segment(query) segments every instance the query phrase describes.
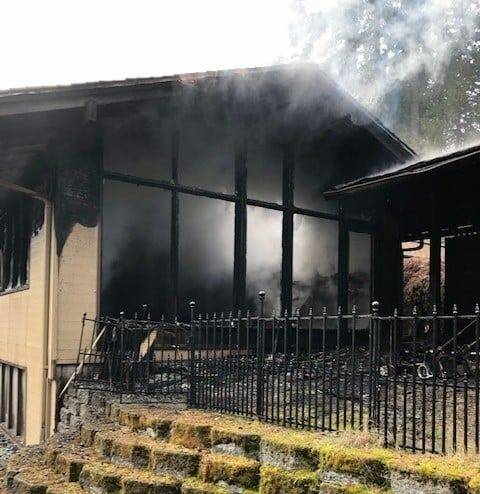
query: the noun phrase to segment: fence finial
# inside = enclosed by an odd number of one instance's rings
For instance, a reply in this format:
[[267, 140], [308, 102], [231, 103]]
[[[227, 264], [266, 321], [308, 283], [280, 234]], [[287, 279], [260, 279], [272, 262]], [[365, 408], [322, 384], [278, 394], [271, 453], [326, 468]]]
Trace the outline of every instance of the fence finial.
[[458, 309], [457, 304], [454, 304], [453, 307], [453, 314], [456, 315], [458, 314]]
[[355, 304], [354, 304], [352, 308], [352, 315], [356, 315], [357, 311], [357, 308]]
[[433, 306], [432, 313], [433, 315], [437, 315], [437, 306], [435, 303]]
[[373, 301], [372, 304], [372, 311], [374, 315], [377, 315], [379, 310], [380, 303], [377, 301]]
[[480, 314], [480, 307], [478, 303], [476, 303], [475, 306], [475, 314]]
[[260, 300], [260, 316], [263, 317], [264, 315], [264, 307], [265, 295], [265, 291], [261, 290], [263, 291], [259, 291], [258, 295]]
[[417, 316], [417, 306], [415, 306], [417, 305], [413, 306], [412, 313], [413, 316]]
[[325, 305], [322, 310], [322, 315], [325, 316], [327, 315], [327, 308]]

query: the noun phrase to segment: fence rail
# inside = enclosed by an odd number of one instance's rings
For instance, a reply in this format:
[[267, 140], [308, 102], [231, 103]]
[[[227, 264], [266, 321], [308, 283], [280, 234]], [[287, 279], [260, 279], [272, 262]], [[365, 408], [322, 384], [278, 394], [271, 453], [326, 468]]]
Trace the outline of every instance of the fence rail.
[[429, 315], [419, 315], [414, 308], [412, 315], [381, 315], [379, 304], [374, 302], [370, 314], [343, 314], [340, 309], [334, 314], [313, 312], [266, 316], [263, 312], [265, 294], [260, 292], [260, 314], [195, 315], [195, 305], [191, 303], [190, 380], [189, 402], [191, 406], [260, 418], [266, 422], [300, 428], [325, 430], [366, 429], [381, 433], [385, 444], [422, 452], [479, 451], [480, 437], [479, 406], [480, 372], [480, 311], [477, 305], [472, 315], [460, 314], [455, 306], [450, 315], [439, 315], [435, 309]]

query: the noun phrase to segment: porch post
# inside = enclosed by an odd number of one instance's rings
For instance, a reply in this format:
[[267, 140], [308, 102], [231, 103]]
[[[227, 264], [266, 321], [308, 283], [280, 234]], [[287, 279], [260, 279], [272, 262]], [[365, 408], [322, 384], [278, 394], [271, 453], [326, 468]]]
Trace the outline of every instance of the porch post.
[[431, 202], [432, 206], [432, 213], [430, 243], [429, 283], [429, 287], [430, 291], [429, 295], [431, 307], [435, 306], [439, 309], [441, 309], [441, 230], [438, 219], [438, 207], [435, 193], [433, 193]]

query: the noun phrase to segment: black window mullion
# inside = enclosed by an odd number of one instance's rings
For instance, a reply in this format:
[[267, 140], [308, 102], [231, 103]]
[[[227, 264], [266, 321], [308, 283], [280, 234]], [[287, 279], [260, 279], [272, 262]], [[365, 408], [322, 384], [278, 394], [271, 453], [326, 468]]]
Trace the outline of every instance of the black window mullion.
[[293, 199], [294, 201], [294, 152], [292, 144], [284, 145], [283, 154], [283, 204], [284, 208], [282, 231], [282, 270], [281, 293], [281, 307], [282, 313], [286, 311], [290, 314], [292, 309], [292, 294], [293, 272], [293, 230], [294, 208]]
[[[179, 298], [178, 279], [179, 273], [179, 195], [178, 190], [173, 189], [171, 199], [171, 233], [170, 240], [171, 244], [170, 249], [170, 272], [171, 294], [171, 304], [172, 316], [175, 317], [179, 314], [178, 302]], [[174, 184], [178, 184], [178, 171], [179, 149], [179, 135], [178, 131], [174, 131], [172, 135], [172, 180]]]
[[236, 310], [245, 308], [246, 286], [247, 232], [247, 168], [246, 164], [247, 156], [247, 144], [245, 139], [240, 139], [235, 146], [235, 191], [236, 195], [235, 210], [235, 226], [234, 249], [234, 276], [233, 299], [233, 305]]

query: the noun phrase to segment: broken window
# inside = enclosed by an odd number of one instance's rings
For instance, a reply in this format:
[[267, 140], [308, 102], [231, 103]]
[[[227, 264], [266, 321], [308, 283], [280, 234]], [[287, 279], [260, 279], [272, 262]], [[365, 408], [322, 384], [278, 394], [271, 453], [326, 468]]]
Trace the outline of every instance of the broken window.
[[0, 200], [0, 290], [3, 292], [18, 289], [24, 287], [28, 284], [28, 272], [30, 241], [32, 233], [32, 203], [35, 201], [22, 194], [4, 191]]

